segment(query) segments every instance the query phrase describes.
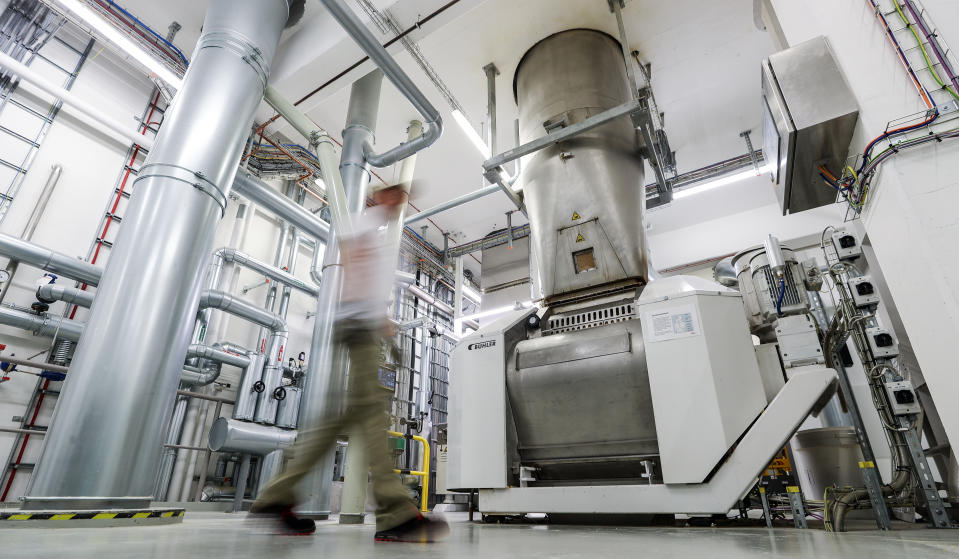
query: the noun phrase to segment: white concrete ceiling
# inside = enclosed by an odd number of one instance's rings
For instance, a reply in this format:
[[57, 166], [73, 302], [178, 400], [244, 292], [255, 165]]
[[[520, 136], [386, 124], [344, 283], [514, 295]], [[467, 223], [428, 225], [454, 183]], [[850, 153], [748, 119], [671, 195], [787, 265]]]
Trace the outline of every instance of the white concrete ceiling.
[[[624, 12], [631, 47], [652, 65], [653, 89], [665, 119], [670, 141], [677, 154], [679, 173], [744, 153], [746, 148], [738, 133], [751, 128], [757, 144], [761, 143], [759, 61], [773, 51], [769, 38], [752, 24], [752, 0], [671, 0], [628, 0]], [[486, 114], [486, 81], [482, 67], [493, 61], [501, 71], [497, 84], [500, 151], [513, 146], [513, 122], [517, 113], [512, 97], [512, 78], [517, 62], [529, 47], [552, 33], [575, 27], [595, 28], [616, 35], [615, 21], [604, 0], [462, 0], [410, 35], [463, 106], [471, 121], [480, 129]], [[297, 100], [363, 57], [363, 53], [342, 33], [317, 0], [308, 0], [305, 19], [286, 35], [273, 69], [273, 84], [292, 100]], [[449, 106], [399, 43], [389, 50], [444, 115], [446, 133], [435, 146], [419, 155], [412, 203], [422, 209], [484, 186], [480, 172], [482, 159], [450, 117]], [[749, 181], [709, 195], [685, 198], [659, 211], [654, 224], [659, 231], [682, 228], [712, 216], [737, 213], [770, 203], [771, 190], [761, 181]], [[172, 18], [184, 25], [175, 42], [185, 53], [190, 53], [199, 35], [207, 0], [129, 0], [123, 4], [147, 22], [164, 31]], [[457, 242], [475, 239], [505, 224], [505, 212], [512, 207], [501, 193], [434, 217], [435, 225], [452, 233]], [[374, 68], [368, 61], [300, 105], [316, 122], [338, 137], [345, 118], [350, 83]], [[377, 131], [377, 149], [386, 149], [405, 139], [406, 125], [418, 115], [391, 85], [384, 85]], [[379, 0], [374, 3], [381, 9], [389, 8], [404, 29], [446, 4], [448, 0]], [[432, 242], [442, 246], [442, 234], [432, 224], [426, 234]], [[377, 171], [387, 183], [395, 177], [392, 168]], [[265, 104], [256, 117], [262, 121], [273, 114]], [[276, 130], [298, 139], [290, 128], [278, 123]], [[391, 38], [373, 31], [384, 42]]]

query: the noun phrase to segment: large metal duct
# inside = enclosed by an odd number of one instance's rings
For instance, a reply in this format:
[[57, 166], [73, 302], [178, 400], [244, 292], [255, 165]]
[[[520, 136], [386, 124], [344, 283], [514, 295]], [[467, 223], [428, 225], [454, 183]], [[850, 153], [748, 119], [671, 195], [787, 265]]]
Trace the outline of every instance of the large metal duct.
[[[550, 303], [599, 285], [645, 283], [647, 272], [643, 223], [644, 201], [643, 162], [638, 152], [637, 134], [629, 118], [625, 116], [540, 151], [524, 159], [522, 180], [530, 224], [535, 263], [534, 294]], [[554, 34], [531, 47], [519, 64], [513, 82], [519, 112], [521, 143], [540, 138], [552, 130], [571, 125], [632, 100], [620, 44], [610, 36], [594, 30], [576, 29]]]
[[[211, 251], [216, 226], [223, 213], [248, 132], [268, 81], [270, 64], [289, 14], [288, 0], [211, 0], [189, 70], [140, 173], [119, 236], [115, 244], [53, 418], [50, 433], [24, 501], [24, 508], [144, 507], [151, 501], [164, 437], [198, 305], [206, 264]], [[151, 347], [163, 347], [164, 352], [145, 351]]]

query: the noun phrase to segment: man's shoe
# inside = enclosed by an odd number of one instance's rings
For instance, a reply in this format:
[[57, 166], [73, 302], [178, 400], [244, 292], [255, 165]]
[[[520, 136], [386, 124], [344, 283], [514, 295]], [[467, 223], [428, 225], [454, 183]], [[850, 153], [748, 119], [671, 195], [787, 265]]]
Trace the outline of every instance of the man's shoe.
[[267, 529], [271, 534], [284, 535], [309, 535], [314, 533], [316, 529], [315, 522], [311, 519], [297, 517], [290, 506], [285, 507], [269, 507], [250, 514], [249, 518], [258, 524], [260, 520], [267, 521], [270, 525]]
[[428, 543], [438, 541], [449, 534], [449, 527], [445, 520], [438, 518], [428, 518], [422, 515], [418, 516], [405, 523], [390, 529], [376, 532], [374, 539], [378, 542], [399, 542]]

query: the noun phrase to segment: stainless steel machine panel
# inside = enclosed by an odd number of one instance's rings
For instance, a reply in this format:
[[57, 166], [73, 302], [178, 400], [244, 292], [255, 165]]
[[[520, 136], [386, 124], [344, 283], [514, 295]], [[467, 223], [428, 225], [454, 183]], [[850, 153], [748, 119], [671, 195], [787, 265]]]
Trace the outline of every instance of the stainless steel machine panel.
[[818, 37], [769, 56], [762, 64], [762, 88], [764, 104], [764, 154], [766, 161], [774, 166], [771, 176], [784, 215], [826, 205], [835, 201], [837, 194], [820, 180], [818, 167], [822, 165], [836, 174], [845, 166], [850, 142], [858, 119], [859, 108], [856, 99], [824, 37]]
[[599, 463], [630, 457], [638, 460], [656, 455], [658, 451], [640, 320], [624, 322], [572, 332], [543, 336], [518, 343], [508, 361], [507, 388], [518, 439], [518, 450], [524, 466], [541, 461], [545, 463], [578, 460]]
[[[534, 297], [552, 303], [582, 289], [624, 280], [645, 283], [647, 272], [643, 223], [643, 163], [637, 151], [637, 135], [629, 118], [624, 116], [600, 127], [540, 151], [526, 158], [522, 180], [531, 228], [532, 251], [535, 262]], [[519, 109], [521, 142], [528, 142], [546, 135], [548, 131], [573, 124], [631, 100], [622, 51], [617, 41], [602, 32], [576, 28], [553, 35], [532, 46], [519, 65], [513, 82]]]

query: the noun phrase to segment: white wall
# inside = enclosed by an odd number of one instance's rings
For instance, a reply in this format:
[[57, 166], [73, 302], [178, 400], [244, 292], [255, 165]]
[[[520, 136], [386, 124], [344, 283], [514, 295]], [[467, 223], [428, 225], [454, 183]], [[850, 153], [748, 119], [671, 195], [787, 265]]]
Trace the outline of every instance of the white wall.
[[[955, 210], [959, 197], [959, 141], [949, 140], [939, 145], [935, 143], [902, 153], [884, 164], [872, 186], [872, 199], [866, 206], [862, 220], [905, 326], [949, 438], [959, 442], [959, 406], [953, 405], [959, 394], [959, 377], [955, 370], [955, 340], [959, 338], [959, 306], [955, 297], [959, 286], [959, 264], [954, 256], [959, 236], [959, 223]], [[861, 151], [870, 139], [884, 130], [888, 121], [920, 111], [923, 107], [866, 2], [805, 1], [775, 0], [771, 1], [790, 45], [820, 35], [826, 35], [861, 106], [861, 119], [850, 151]], [[959, 12], [951, 0], [924, 0], [924, 4], [943, 36], [954, 47], [959, 41]], [[913, 44], [905, 37], [906, 48]]]
[[[840, 206], [830, 205], [783, 217], [768, 177], [764, 175], [673, 201], [669, 206], [658, 208], [647, 212], [647, 220], [651, 263], [656, 270], [663, 271], [682, 267], [700, 261], [721, 257], [762, 243], [771, 232], [788, 245], [791, 240], [819, 234], [827, 225], [838, 225], [843, 221]], [[733, 213], [723, 212], [723, 206], [736, 207], [730, 202], [742, 197], [750, 197], [758, 206]]]

